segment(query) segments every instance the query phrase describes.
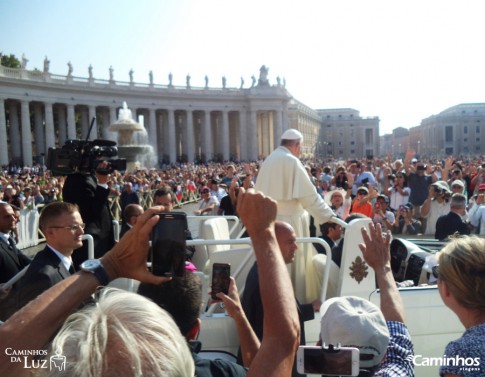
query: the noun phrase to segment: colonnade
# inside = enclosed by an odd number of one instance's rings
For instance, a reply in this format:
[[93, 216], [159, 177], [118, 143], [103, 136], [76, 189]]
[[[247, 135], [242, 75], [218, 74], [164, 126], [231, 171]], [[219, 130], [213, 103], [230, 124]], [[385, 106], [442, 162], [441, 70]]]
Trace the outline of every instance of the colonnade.
[[[283, 101], [277, 110], [243, 102], [232, 106], [227, 104], [222, 97], [219, 104], [200, 106], [193, 106], [190, 99], [168, 106], [162, 103], [158, 105], [154, 102], [148, 106], [124, 96], [135, 119], [143, 123], [146, 130], [146, 136], [142, 135], [134, 136], [140, 144], [147, 143], [151, 145], [158, 161], [171, 162], [179, 161], [240, 160], [255, 160], [270, 153], [278, 143], [281, 134], [288, 126], [287, 120], [288, 114]], [[97, 117], [88, 139], [93, 140], [99, 138], [117, 141], [117, 134], [110, 131], [108, 126], [116, 122], [121, 100], [112, 100], [113, 105], [92, 103], [65, 103], [61, 101], [51, 101], [10, 98], [0, 98], [0, 164], [4, 165], [10, 162], [21, 163], [25, 165], [45, 161], [49, 148], [62, 146], [67, 139], [79, 139], [83, 140], [87, 139], [91, 118]]]

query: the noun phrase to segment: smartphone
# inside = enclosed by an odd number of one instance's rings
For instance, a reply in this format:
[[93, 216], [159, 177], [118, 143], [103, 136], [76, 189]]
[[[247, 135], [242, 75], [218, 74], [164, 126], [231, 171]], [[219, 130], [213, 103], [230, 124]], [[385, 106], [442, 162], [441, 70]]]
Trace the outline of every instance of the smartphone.
[[227, 295], [229, 290], [230, 278], [230, 264], [226, 263], [214, 263], [212, 270], [212, 279], [211, 296], [213, 300], [221, 300], [215, 295], [221, 291]]
[[374, 207], [376, 211], [377, 210], [380, 210], [381, 208], [380, 204], [379, 203], [375, 203]]
[[399, 208], [400, 211], [405, 211], [406, 207], [404, 205], [400, 205]]
[[358, 376], [359, 372], [359, 359], [360, 353], [357, 348], [349, 347], [342, 347], [335, 349], [323, 348], [320, 346], [300, 346], [297, 352], [297, 356], [296, 360], [297, 364], [297, 372], [301, 374], [322, 374], [330, 376]]
[[188, 233], [188, 229], [186, 213], [180, 212], [168, 212], [164, 213], [159, 213], [159, 220], [152, 230], [151, 239], [151, 250], [150, 254], [152, 265], [152, 273], [157, 276], [174, 277], [178, 277], [183, 276], [185, 269], [185, 261], [186, 239]]

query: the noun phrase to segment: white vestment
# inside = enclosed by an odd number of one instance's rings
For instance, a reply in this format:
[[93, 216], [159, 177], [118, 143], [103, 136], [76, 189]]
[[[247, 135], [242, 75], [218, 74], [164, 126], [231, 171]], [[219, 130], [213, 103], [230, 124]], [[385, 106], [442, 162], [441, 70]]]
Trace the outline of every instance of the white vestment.
[[[327, 222], [335, 214], [317, 192], [315, 187], [300, 160], [296, 157], [285, 147], [279, 145], [263, 163], [257, 177], [255, 189], [277, 201], [278, 205], [277, 219], [288, 223], [293, 226], [297, 237], [309, 237], [309, 213], [314, 217], [316, 225]], [[300, 244], [295, 258], [295, 262], [291, 264], [290, 273], [294, 288], [296, 298], [303, 303], [311, 302], [320, 297], [321, 286], [315, 271], [312, 260], [316, 252], [311, 243]]]

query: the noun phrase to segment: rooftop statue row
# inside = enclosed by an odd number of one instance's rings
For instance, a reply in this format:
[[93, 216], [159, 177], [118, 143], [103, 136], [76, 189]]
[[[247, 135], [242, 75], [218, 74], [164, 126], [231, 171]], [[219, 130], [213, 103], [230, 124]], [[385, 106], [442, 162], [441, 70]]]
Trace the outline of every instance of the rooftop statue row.
[[[259, 77], [257, 80], [254, 74], [251, 78], [251, 84], [250, 88], [259, 87], [270, 87], [268, 76], [269, 68], [264, 65], [260, 69]], [[50, 61], [46, 55], [43, 65], [43, 71], [45, 74], [49, 74], [50, 65]], [[280, 76], [276, 77], [277, 85], [275, 86], [286, 88], [286, 82], [285, 78], [281, 79]], [[27, 69], [28, 60], [24, 54], [22, 54], [21, 65], [21, 69]], [[114, 77], [114, 69], [111, 65], [109, 68], [109, 80], [112, 84], [115, 82]], [[73, 66], [70, 60], [67, 64], [68, 68], [67, 77], [72, 78]], [[88, 72], [90, 82], [94, 80], [93, 71], [93, 66], [89, 64]], [[130, 68], [129, 75], [130, 84], [134, 84], [134, 70]], [[170, 72], [168, 76], [168, 86], [173, 88], [173, 74]], [[186, 80], [186, 88], [191, 89], [191, 76], [187, 73]], [[153, 71], [149, 71], [149, 82], [151, 86], [154, 84], [154, 78]], [[227, 84], [226, 76], [222, 76], [222, 88], [226, 90]], [[204, 80], [205, 84], [204, 88], [209, 89], [209, 77], [205, 75]], [[245, 80], [241, 75], [240, 82], [240, 89], [244, 89]]]

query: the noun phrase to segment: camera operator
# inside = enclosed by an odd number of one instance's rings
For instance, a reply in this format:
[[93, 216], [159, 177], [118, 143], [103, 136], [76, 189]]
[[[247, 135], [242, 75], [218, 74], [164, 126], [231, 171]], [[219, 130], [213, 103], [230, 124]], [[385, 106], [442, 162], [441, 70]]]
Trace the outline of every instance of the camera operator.
[[436, 181], [430, 185], [427, 198], [421, 208], [421, 215], [427, 219], [424, 235], [430, 235], [434, 237], [436, 230], [436, 223], [439, 217], [448, 214], [450, 211], [450, 204], [451, 192], [448, 184], [444, 181]]
[[[108, 196], [110, 192], [108, 187], [109, 175], [109, 163], [106, 161], [101, 161], [97, 166], [94, 173], [90, 173], [78, 172], [67, 176], [63, 189], [63, 200], [69, 202], [77, 204], [80, 209], [81, 216], [86, 224], [85, 233], [92, 235], [94, 240], [94, 257], [99, 258], [114, 246], [114, 232], [112, 222], [113, 218], [109, 207]], [[76, 267], [80, 265], [84, 260], [88, 259], [88, 252], [87, 243], [83, 242], [83, 247], [73, 254], [73, 262]]]

